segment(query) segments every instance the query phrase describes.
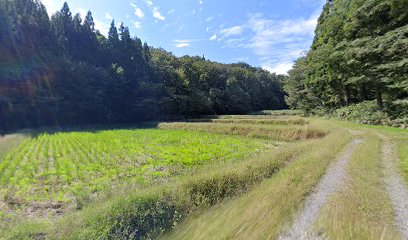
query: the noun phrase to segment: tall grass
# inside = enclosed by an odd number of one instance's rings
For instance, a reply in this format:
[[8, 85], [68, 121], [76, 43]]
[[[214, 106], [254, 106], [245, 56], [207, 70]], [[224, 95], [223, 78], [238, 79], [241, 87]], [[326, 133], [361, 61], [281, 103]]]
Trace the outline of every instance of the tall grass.
[[309, 123], [309, 121], [303, 118], [278, 119], [255, 119], [257, 118], [252, 119], [248, 118], [249, 119], [238, 119], [232, 118], [230, 119], [192, 119], [185, 121], [188, 122], [205, 122], [222, 123], [226, 123], [247, 124], [258, 124], [279, 125], [305, 125]]
[[259, 111], [251, 113], [254, 115], [270, 115], [275, 116], [273, 115], [287, 116], [302, 115], [303, 113], [302, 111], [298, 110], [262, 110], [264, 111]]
[[268, 139], [282, 141], [289, 141], [302, 140], [306, 139], [323, 137], [327, 132], [320, 129], [314, 128], [308, 125], [302, 126], [291, 126], [269, 125], [238, 124], [230, 123], [221, 124], [207, 123], [184, 123], [181, 122], [177, 123], [161, 123], [157, 126], [162, 129], [177, 129], [195, 131], [214, 133], [223, 134], [229, 134], [245, 136], [250, 137], [255, 137]]

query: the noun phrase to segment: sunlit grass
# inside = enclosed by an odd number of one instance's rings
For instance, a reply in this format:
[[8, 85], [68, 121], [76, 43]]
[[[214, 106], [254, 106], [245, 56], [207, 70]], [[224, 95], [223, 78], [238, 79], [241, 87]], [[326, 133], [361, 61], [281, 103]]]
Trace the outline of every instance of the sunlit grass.
[[408, 185], [408, 137], [406, 138], [400, 138], [397, 140], [397, 144], [398, 154], [400, 159], [401, 165], [401, 169], [404, 177]]

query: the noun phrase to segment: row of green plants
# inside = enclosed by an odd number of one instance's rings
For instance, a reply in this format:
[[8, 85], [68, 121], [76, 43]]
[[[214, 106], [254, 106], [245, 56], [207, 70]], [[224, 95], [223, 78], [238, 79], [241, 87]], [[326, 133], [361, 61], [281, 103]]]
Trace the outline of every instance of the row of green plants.
[[216, 136], [205, 133], [200, 133], [172, 130], [143, 129], [145, 130], [119, 130], [92, 132], [64, 132], [52, 134], [42, 134], [32, 139], [26, 141], [13, 151], [6, 155], [0, 163], [0, 193], [4, 199], [20, 202], [20, 204], [29, 204], [33, 201], [49, 201], [68, 202], [77, 201], [78, 197], [127, 184], [134, 186], [149, 184], [159, 179], [167, 179], [197, 166], [216, 161], [229, 161], [247, 156], [258, 150], [265, 148], [266, 144], [260, 140], [229, 136]]

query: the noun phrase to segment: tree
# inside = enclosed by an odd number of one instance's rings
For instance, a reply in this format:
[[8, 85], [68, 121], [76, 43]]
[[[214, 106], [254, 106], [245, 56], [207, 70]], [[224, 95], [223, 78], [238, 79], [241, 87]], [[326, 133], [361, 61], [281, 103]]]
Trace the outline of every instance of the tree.
[[[407, 11], [400, 10], [407, 4], [408, 0], [337, 0], [327, 2], [318, 21], [313, 44], [305, 60], [301, 59], [291, 72], [285, 87], [288, 94], [287, 101], [289, 105], [310, 111], [310, 106], [327, 111], [351, 104], [374, 99], [379, 110], [383, 110], [384, 105], [398, 110], [393, 112], [405, 112], [402, 102], [406, 102], [407, 97], [405, 87], [408, 83], [406, 62], [407, 56], [407, 40], [406, 30], [408, 26]], [[303, 86], [310, 97], [303, 96], [297, 89]], [[300, 86], [297, 82], [302, 82]]]

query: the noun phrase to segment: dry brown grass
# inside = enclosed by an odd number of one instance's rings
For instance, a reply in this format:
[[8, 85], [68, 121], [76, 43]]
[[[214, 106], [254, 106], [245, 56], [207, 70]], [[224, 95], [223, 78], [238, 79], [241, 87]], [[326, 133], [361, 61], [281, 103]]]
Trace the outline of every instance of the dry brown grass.
[[188, 122], [200, 122], [205, 123], [203, 122], [222, 123], [226, 123], [247, 124], [260, 124], [279, 125], [305, 125], [309, 123], [309, 121], [303, 118], [298, 118], [278, 119], [259, 119], [255, 118], [241, 119], [232, 118], [230, 119], [192, 119], [185, 121]]
[[243, 136], [252, 137], [262, 138], [281, 141], [289, 141], [302, 140], [314, 138], [318, 138], [322, 137], [327, 134], [327, 131], [313, 127], [309, 125], [300, 126], [296, 126], [256, 124], [241, 124], [227, 123], [223, 124], [207, 123], [191, 123], [180, 122], [176, 123], [160, 123], [158, 127], [164, 129], [177, 129], [186, 130], [207, 132], [211, 133], [239, 135]]

